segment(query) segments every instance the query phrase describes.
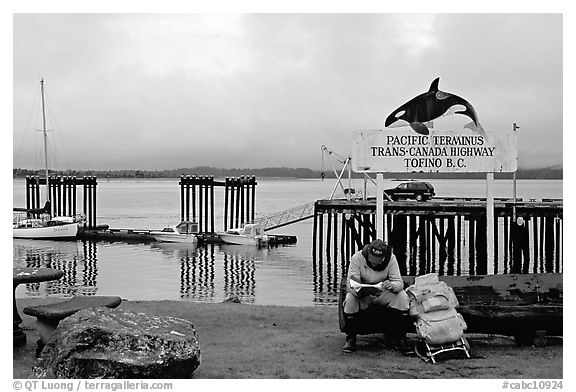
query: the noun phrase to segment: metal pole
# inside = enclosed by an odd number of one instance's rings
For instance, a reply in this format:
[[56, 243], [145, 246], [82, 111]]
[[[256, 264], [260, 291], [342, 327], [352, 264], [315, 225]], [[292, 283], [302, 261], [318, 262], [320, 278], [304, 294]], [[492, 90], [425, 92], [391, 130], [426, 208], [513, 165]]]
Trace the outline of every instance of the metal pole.
[[46, 189], [46, 201], [50, 201], [49, 184], [49, 177], [48, 160], [47, 137], [46, 121], [45, 110], [44, 87], [44, 81], [42, 78], [40, 82], [41, 84], [41, 91], [42, 111], [43, 131], [44, 149], [45, 167]]

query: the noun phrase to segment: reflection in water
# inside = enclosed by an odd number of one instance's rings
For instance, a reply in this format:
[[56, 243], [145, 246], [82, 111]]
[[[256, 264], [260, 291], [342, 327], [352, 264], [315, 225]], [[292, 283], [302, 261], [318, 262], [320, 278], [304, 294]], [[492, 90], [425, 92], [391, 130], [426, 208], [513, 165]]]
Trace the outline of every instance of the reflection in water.
[[243, 303], [254, 303], [256, 282], [255, 277], [255, 258], [259, 248], [253, 246], [231, 245], [221, 245], [220, 248], [224, 253], [224, 264], [223, 268], [224, 274], [224, 298], [237, 297]]
[[180, 262], [180, 298], [202, 301], [208, 301], [212, 300], [215, 294], [215, 281], [214, 283], [215, 271], [214, 267], [215, 261], [214, 249], [213, 246], [203, 247], [198, 247], [194, 244], [160, 243], [153, 243], [152, 247], [161, 249], [163, 253], [177, 257]]
[[97, 263], [97, 247], [95, 242], [91, 241], [82, 241], [83, 257], [78, 260], [83, 264], [82, 286], [78, 289], [78, 294], [85, 295], [95, 295], [97, 291], [97, 278], [98, 274]]
[[[345, 276], [346, 270], [346, 265], [345, 260], [342, 260], [339, 266], [334, 262], [330, 256], [330, 252], [327, 252], [326, 258], [324, 261], [322, 257], [317, 261], [314, 258], [312, 271], [313, 275], [314, 304], [334, 304], [338, 302], [339, 290], [342, 278]], [[335, 260], [337, 263], [337, 254]]]
[[[94, 243], [87, 244], [83, 242], [80, 249], [78, 241], [46, 241], [24, 240], [14, 240], [14, 266], [37, 268], [52, 268], [60, 270], [65, 274], [60, 280], [40, 283], [31, 283], [25, 285], [26, 294], [30, 296], [49, 295], [67, 296], [78, 295], [94, 295], [97, 289], [96, 247]], [[81, 284], [78, 283], [78, 273], [77, 269], [78, 263], [84, 263], [84, 268], [82, 272]]]

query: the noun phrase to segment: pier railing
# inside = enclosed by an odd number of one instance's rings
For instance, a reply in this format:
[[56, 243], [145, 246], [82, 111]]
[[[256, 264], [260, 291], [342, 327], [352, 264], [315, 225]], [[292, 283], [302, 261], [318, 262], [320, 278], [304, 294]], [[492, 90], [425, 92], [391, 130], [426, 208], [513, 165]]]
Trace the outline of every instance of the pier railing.
[[276, 213], [258, 218], [256, 218], [253, 222], [261, 225], [266, 230], [271, 230], [304, 220], [314, 217], [314, 212], [315, 202], [311, 202], [309, 203], [294, 207], [287, 210]]

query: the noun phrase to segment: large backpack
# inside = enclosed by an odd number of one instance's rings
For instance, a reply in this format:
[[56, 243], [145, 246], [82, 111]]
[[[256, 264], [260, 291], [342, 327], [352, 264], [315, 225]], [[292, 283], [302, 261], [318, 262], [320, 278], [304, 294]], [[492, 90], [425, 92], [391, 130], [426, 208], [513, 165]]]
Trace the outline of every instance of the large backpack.
[[417, 335], [429, 344], [437, 345], [459, 341], [467, 327], [463, 318], [455, 309], [458, 305], [458, 301], [452, 289], [443, 282], [439, 281], [436, 273], [424, 275], [416, 278], [414, 284], [406, 289], [410, 302], [410, 315], [418, 317], [415, 323]]

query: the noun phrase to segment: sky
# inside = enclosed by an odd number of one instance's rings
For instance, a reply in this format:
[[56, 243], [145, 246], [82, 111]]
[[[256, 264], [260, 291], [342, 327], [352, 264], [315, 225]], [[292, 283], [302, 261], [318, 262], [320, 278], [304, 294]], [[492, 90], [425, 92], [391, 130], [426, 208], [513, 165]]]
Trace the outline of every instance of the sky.
[[563, 15], [559, 13], [537, 14], [393, 14], [379, 13], [297, 14], [99, 13], [15, 13], [13, 17], [13, 167], [37, 169], [44, 167], [40, 160], [41, 132], [39, 99], [40, 79], [45, 79], [51, 169], [168, 169], [209, 165], [224, 168], [299, 167], [321, 169], [321, 145], [343, 156], [351, 154], [353, 131], [383, 129], [385, 118], [400, 105], [428, 89], [433, 79], [440, 77], [439, 89], [456, 94], [472, 103], [484, 128], [496, 132], [510, 132], [513, 123], [518, 123], [518, 155], [520, 168], [538, 168], [563, 164]]

